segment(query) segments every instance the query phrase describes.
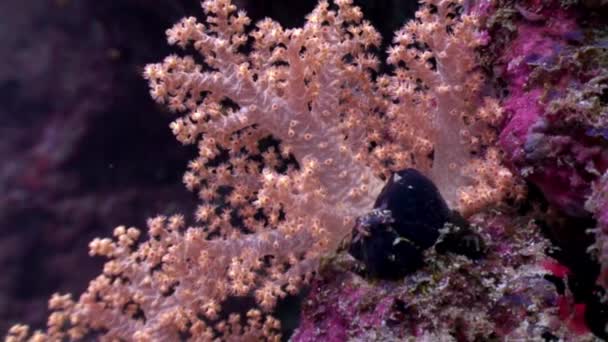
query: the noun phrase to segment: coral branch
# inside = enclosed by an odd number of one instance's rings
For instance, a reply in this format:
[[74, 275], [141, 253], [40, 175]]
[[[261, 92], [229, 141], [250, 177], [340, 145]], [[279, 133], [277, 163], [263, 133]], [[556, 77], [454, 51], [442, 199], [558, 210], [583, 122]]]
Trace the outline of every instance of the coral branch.
[[[407, 24], [396, 34], [393, 47], [389, 51], [388, 62], [396, 67], [395, 75], [381, 82], [386, 85], [386, 92], [393, 101], [389, 108], [389, 134], [398, 146], [393, 153], [398, 156], [396, 169], [411, 166], [427, 171], [450, 205], [468, 215], [488, 205], [500, 202], [513, 188], [514, 182], [510, 172], [500, 164], [499, 154], [494, 146], [502, 112], [496, 100], [484, 98], [481, 93], [483, 78], [476, 62], [475, 48], [483, 42], [481, 35], [477, 33], [475, 16], [470, 14], [459, 15], [459, 2], [439, 0], [425, 2], [416, 15], [417, 20]], [[402, 146], [408, 147], [405, 151]]]

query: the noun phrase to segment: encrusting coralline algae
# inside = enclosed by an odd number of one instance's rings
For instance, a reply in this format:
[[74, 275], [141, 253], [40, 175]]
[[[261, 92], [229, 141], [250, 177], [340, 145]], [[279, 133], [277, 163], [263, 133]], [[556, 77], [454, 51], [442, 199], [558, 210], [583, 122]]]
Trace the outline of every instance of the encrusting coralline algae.
[[[47, 331], [30, 333], [28, 326], [16, 325], [8, 332], [7, 341], [104, 338], [142, 341], [182, 339], [244, 341], [281, 340], [280, 320], [272, 315], [279, 300], [311, 288], [294, 341], [395, 340], [461, 341], [488, 340], [592, 339], [585, 322], [585, 303], [574, 295], [567, 280], [578, 271], [568, 269], [544, 254], [549, 245], [536, 222], [549, 214], [534, 202], [526, 212], [524, 179], [538, 186], [553, 206], [567, 215], [595, 216], [599, 223], [596, 246], [600, 262], [605, 268], [606, 188], [599, 178], [606, 170], [606, 103], [603, 97], [605, 63], [567, 62], [578, 58], [584, 45], [605, 54], [600, 32], [578, 40], [577, 4], [535, 2], [423, 0], [415, 18], [398, 31], [388, 52], [389, 74], [379, 73], [380, 61], [373, 52], [382, 39], [351, 0], [320, 1], [302, 28], [286, 29], [270, 18], [251, 25], [250, 19], [228, 0], [203, 0], [204, 21], [186, 17], [166, 32], [169, 43], [184, 49], [184, 53], [147, 66], [145, 72], [153, 99], [180, 115], [170, 126], [177, 139], [184, 144], [197, 144], [199, 152], [182, 179], [189, 190], [198, 192], [201, 202], [189, 227], [183, 215], [150, 218], [147, 239], [140, 243], [141, 230], [117, 226], [113, 239], [96, 239], [90, 243], [90, 254], [109, 257], [102, 273], [76, 301], [69, 295], [53, 295]], [[340, 249], [350, 237], [357, 218], [370, 212], [388, 177], [405, 168], [415, 168], [432, 180], [452, 210], [457, 210], [473, 224], [468, 228], [485, 242], [484, 252], [473, 259], [427, 249], [418, 270], [392, 281], [358, 276], [354, 259]], [[237, 299], [249, 303], [246, 311], [232, 312], [228, 303]], [[550, 185], [569, 180], [565, 193]], [[439, 230], [448, 235], [453, 224]], [[556, 91], [549, 86], [557, 80], [560, 86]]]

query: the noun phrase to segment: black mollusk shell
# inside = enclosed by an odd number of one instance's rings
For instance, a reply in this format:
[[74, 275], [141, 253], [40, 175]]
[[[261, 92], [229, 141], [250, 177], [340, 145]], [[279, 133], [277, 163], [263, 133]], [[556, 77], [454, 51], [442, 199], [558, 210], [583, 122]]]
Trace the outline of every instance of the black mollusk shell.
[[433, 245], [439, 236], [439, 231], [450, 218], [451, 212], [437, 188], [432, 181], [416, 170], [410, 168], [395, 173], [391, 177], [376, 200], [374, 208], [390, 210], [395, 221], [393, 225], [399, 235], [415, 243], [418, 247], [425, 249]]
[[[374, 211], [361, 217], [353, 231], [352, 239], [349, 249], [350, 254], [365, 264], [366, 272], [373, 277], [386, 278], [398, 278], [419, 268], [423, 263], [423, 257], [422, 252], [433, 245], [439, 236], [439, 230], [450, 220], [451, 212], [433, 182], [415, 169], [404, 169], [392, 175], [375, 202]], [[378, 218], [381, 213], [389, 213], [390, 220]]]

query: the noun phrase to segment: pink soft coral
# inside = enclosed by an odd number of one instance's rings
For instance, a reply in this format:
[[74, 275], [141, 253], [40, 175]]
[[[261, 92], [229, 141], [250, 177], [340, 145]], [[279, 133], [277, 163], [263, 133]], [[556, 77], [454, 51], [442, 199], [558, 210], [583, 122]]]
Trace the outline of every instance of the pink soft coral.
[[[186, 17], [167, 32], [169, 43], [199, 52], [197, 57], [171, 55], [162, 62], [145, 67], [152, 97], [180, 115], [170, 127], [182, 144], [198, 143], [199, 152], [183, 178], [188, 190], [197, 190], [202, 203], [194, 214], [199, 226], [187, 227], [182, 216], [150, 218], [147, 241], [136, 244], [141, 232], [134, 228], [117, 227], [114, 239], [96, 239], [90, 244], [91, 254], [109, 257], [102, 273], [76, 302], [66, 295], [52, 298], [47, 338], [85, 338], [100, 335], [109, 340], [175, 340], [188, 335], [203, 340], [279, 340], [279, 322], [270, 315], [279, 299], [298, 292], [310, 280], [325, 255], [332, 253], [349, 233], [355, 218], [371, 209], [387, 174], [396, 169], [414, 165], [431, 175], [452, 205], [468, 214], [501, 200], [513, 185], [511, 174], [501, 165], [494, 134], [502, 113], [496, 101], [479, 96], [482, 79], [475, 66], [474, 49], [481, 39], [475, 35], [475, 17], [458, 13], [459, 1], [425, 1], [415, 20], [398, 33], [388, 61], [398, 66], [394, 76], [371, 77], [379, 62], [370, 49], [379, 44], [380, 36], [350, 0], [321, 1], [300, 29], [286, 29], [267, 18], [248, 31], [249, 18], [228, 0], [204, 0], [205, 22]], [[247, 312], [231, 313], [227, 301], [255, 297]], [[11, 339], [24, 339], [28, 329], [17, 325], [11, 332]], [[410, 47], [416, 41], [423, 49]]]

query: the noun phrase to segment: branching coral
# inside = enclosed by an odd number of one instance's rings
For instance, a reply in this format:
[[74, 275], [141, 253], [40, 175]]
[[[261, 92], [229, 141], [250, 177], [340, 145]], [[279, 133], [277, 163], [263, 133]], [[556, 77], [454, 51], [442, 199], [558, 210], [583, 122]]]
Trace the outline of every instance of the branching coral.
[[502, 111], [496, 100], [482, 95], [483, 77], [475, 58], [475, 49], [484, 42], [482, 37], [476, 30], [476, 17], [471, 14], [459, 14], [463, 9], [459, 3], [450, 1], [427, 2], [416, 14], [416, 21], [411, 21], [395, 34], [395, 44], [389, 51], [388, 62], [396, 67], [395, 75], [379, 80], [390, 99], [388, 133], [395, 145], [389, 152], [396, 161], [397, 170], [406, 166], [413, 166], [428, 173], [435, 182], [450, 205], [466, 214], [471, 214], [489, 204], [498, 202], [510, 191], [515, 189], [511, 173], [500, 165], [500, 152], [494, 147], [497, 137], [496, 131], [502, 120]]
[[[250, 45], [244, 30], [250, 20], [227, 1], [207, 1], [203, 5], [207, 14], [207, 25], [196, 22], [194, 18], [186, 18], [168, 32], [169, 42], [184, 47], [190, 44], [203, 56], [203, 63], [196, 64], [194, 58], [170, 56], [162, 64], [150, 65], [146, 70], [154, 98], [177, 112], [187, 111], [187, 115], [175, 121], [171, 128], [182, 143], [193, 143], [199, 138], [199, 157], [192, 162], [183, 180], [189, 189], [200, 188], [201, 198], [208, 204], [216, 199], [219, 187], [231, 187], [229, 199], [234, 214], [242, 217], [248, 230], [257, 232], [266, 226], [252, 217], [261, 209], [274, 227], [278, 224], [279, 210], [287, 213], [292, 224], [297, 225], [291, 218], [317, 216], [317, 222], [300, 222], [309, 226], [331, 227], [334, 231], [350, 225], [354, 216], [370, 206], [382, 183], [367, 164], [368, 131], [380, 129], [380, 121], [374, 114], [378, 105], [370, 72], [379, 62], [367, 50], [379, 43], [380, 37], [370, 24], [362, 20], [362, 13], [348, 1], [337, 1], [338, 11], [330, 10], [328, 3], [322, 2], [309, 16], [304, 28], [285, 30], [277, 23], [267, 19], [257, 24], [257, 29], [250, 33]], [[259, 140], [267, 135], [281, 142], [277, 149], [271, 148], [260, 154]], [[209, 222], [209, 226], [230, 226], [229, 222]], [[298, 165], [285, 165], [285, 159], [292, 156]], [[199, 218], [206, 218], [207, 207], [199, 209]], [[246, 55], [240, 50], [251, 50]], [[224, 237], [230, 229], [221, 232]]]
[[[73, 339], [101, 336], [108, 340], [176, 340], [180, 338], [239, 340], [280, 339], [278, 321], [269, 315], [279, 299], [298, 292], [302, 285], [309, 282], [323, 255], [332, 252], [349, 232], [356, 217], [370, 210], [383, 185], [382, 176], [406, 166], [414, 166], [430, 174], [453, 207], [468, 214], [501, 199], [512, 183], [510, 173], [499, 165], [499, 152], [492, 147], [501, 112], [497, 103], [480, 95], [483, 81], [474, 61], [474, 48], [480, 43], [473, 16], [461, 15], [458, 1], [426, 1], [414, 22], [405, 26], [397, 35], [388, 61], [397, 69], [392, 76], [375, 77], [379, 61], [371, 52], [381, 38], [350, 0], [321, 1], [300, 29], [285, 29], [268, 18], [249, 31], [250, 19], [227, 0], [207, 0], [202, 3], [206, 15], [204, 23], [187, 17], [167, 31], [169, 43], [199, 54], [195, 56], [169, 56], [161, 63], [145, 67], [152, 97], [182, 116], [170, 125], [178, 140], [185, 144], [198, 143], [199, 155], [190, 164], [183, 181], [189, 190], [197, 190], [202, 202], [194, 215], [200, 226], [187, 227], [182, 216], [150, 218], [147, 241], [139, 244], [140, 230], [122, 227], [115, 229], [115, 239], [96, 239], [90, 244], [91, 254], [109, 257], [104, 270], [77, 302], [66, 296], [53, 296], [47, 335], [36, 333], [34, 338]], [[231, 313], [226, 302], [254, 297], [260, 309], [252, 307], [246, 314]], [[27, 336], [27, 328], [16, 325], [8, 339], [19, 340]]]

